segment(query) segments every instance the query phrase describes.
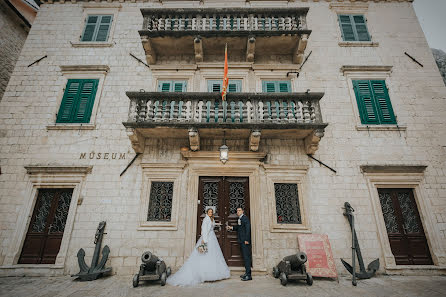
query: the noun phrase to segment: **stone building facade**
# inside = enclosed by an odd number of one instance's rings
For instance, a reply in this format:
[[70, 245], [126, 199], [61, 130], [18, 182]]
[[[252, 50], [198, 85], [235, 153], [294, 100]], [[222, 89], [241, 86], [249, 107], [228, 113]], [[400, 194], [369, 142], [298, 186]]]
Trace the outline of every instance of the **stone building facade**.
[[[93, 240], [99, 221], [107, 221], [104, 243], [111, 248], [109, 264], [117, 275], [137, 272], [141, 254], [150, 249], [173, 267], [180, 267], [193, 248], [205, 205], [218, 206], [219, 221], [234, 224], [234, 208], [243, 204], [251, 221], [253, 268], [258, 273], [269, 273], [278, 260], [298, 250], [297, 234], [328, 234], [338, 272], [346, 273], [339, 258], [351, 259], [351, 230], [341, 208], [347, 200], [355, 209], [358, 239], [366, 262], [380, 258], [380, 273], [441, 273], [445, 271], [446, 223], [446, 105], [446, 90], [413, 9], [411, 1], [226, 1], [223, 9], [220, 1], [44, 1], [28, 36], [0, 106], [1, 129], [0, 222], [0, 271], [2, 275], [49, 275], [78, 273], [76, 253], [84, 247], [88, 264], [94, 250]], [[226, 258], [236, 270], [240, 263], [236, 244], [230, 234], [218, 230]], [[225, 43], [229, 53], [229, 91], [225, 106], [220, 99]], [[218, 149], [225, 143], [229, 149], [229, 161], [222, 163]], [[28, 64], [45, 53], [49, 57], [28, 68]], [[417, 65], [405, 52], [425, 66]]]

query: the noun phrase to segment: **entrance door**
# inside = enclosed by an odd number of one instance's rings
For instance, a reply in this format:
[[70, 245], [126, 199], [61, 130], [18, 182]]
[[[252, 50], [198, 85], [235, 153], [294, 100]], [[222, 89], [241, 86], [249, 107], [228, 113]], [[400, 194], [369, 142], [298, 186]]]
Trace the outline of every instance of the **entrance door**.
[[433, 264], [426, 238], [414, 198], [412, 189], [378, 189], [378, 192], [381, 205], [392, 252], [394, 256], [397, 265], [426, 265]]
[[214, 214], [216, 222], [222, 223], [222, 227], [216, 227], [215, 232], [224, 256], [228, 266], [243, 266], [243, 260], [240, 249], [240, 246], [237, 241], [237, 233], [232, 231], [226, 231], [226, 225], [232, 226], [237, 224], [238, 217], [236, 213], [237, 207], [242, 207], [249, 218], [249, 186], [247, 177], [200, 177], [199, 186], [199, 195], [197, 229], [197, 241], [201, 234], [201, 223], [205, 216], [205, 210], [207, 206], [215, 206], [216, 210]]
[[39, 189], [36, 203], [18, 263], [21, 264], [54, 264], [60, 247], [71, 200], [73, 189]]

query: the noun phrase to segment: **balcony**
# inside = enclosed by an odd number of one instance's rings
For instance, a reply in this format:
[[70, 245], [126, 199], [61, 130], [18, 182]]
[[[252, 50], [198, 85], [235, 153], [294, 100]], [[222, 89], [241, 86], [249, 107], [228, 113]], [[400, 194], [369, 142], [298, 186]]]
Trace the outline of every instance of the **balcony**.
[[163, 9], [151, 8], [141, 10], [144, 18], [143, 29], [139, 31], [148, 64], [154, 64], [160, 61], [167, 64], [174, 56], [176, 60], [184, 60], [189, 63], [210, 62], [221, 61], [224, 54], [225, 43], [228, 45], [229, 59], [236, 62], [270, 62], [273, 57], [285, 62], [302, 63], [304, 53], [311, 30], [307, 30], [306, 17], [309, 8], [216, 8], [194, 9]]
[[319, 142], [327, 125], [322, 119], [319, 103], [324, 94], [320, 93], [228, 93], [226, 101], [222, 102], [220, 93], [190, 92], [183, 93], [141, 92], [126, 92], [130, 100], [129, 116], [128, 121], [123, 123], [127, 130], [128, 135], [136, 152], [144, 152], [144, 141], [145, 137], [158, 138], [189, 138], [191, 151], [200, 150], [200, 138], [223, 138], [223, 131], [225, 131], [228, 138], [238, 139], [245, 138], [249, 139], [249, 149], [256, 152], [259, 146], [260, 138], [303, 139], [307, 153], [312, 154], [317, 150]]

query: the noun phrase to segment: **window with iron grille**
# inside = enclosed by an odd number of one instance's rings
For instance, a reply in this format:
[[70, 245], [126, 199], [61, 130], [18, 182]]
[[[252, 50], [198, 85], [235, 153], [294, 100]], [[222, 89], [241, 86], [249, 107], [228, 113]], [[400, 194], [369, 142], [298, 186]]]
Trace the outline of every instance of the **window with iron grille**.
[[298, 185], [295, 183], [274, 183], [276, 206], [277, 224], [302, 224], [298, 193]]
[[173, 188], [174, 184], [173, 182], [152, 182], [151, 184], [149, 205], [147, 219], [147, 221], [171, 221], [172, 207]]

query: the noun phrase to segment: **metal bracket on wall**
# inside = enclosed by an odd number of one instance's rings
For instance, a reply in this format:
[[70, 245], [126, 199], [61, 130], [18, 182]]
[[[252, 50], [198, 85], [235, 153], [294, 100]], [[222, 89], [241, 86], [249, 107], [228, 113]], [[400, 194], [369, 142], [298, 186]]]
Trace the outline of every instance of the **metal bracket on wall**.
[[37, 63], [45, 58], [47, 58], [47, 55], [44, 56], [38, 59], [32, 63], [27, 66], [28, 67], [29, 67]]
[[324, 166], [332, 171], [333, 171], [336, 175], [337, 171], [321, 161], [315, 158], [310, 154], [307, 154], [308, 157], [318, 162], [319, 164]]
[[422, 64], [419, 62], [413, 57], [406, 52], [403, 53], [406, 55], [416, 63], [422, 67], [424, 67], [423, 64]]
[[136, 155], [134, 157], [126, 167], [121, 173], [120, 176], [122, 176], [133, 163], [136, 159], [141, 153], [136, 153]]
[[128, 54], [138, 61], [143, 64], [150, 69], [150, 66], [143, 61], [142, 60], [131, 53]]

